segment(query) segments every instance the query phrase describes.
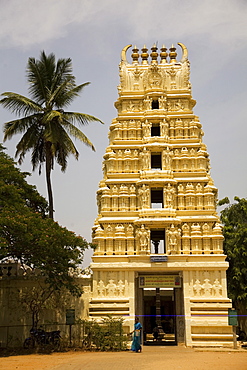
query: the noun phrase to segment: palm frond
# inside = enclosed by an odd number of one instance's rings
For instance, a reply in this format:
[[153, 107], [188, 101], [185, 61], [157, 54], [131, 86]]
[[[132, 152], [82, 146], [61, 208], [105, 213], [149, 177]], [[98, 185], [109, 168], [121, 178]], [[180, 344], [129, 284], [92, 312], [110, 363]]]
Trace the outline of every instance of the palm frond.
[[71, 83], [69, 79], [68, 79], [64, 81], [59, 85], [58, 85], [56, 89], [51, 91], [50, 94], [47, 104], [53, 107], [56, 106], [57, 108], [61, 108], [66, 106], [68, 104], [66, 99], [67, 93], [68, 92], [71, 90]]
[[27, 66], [27, 78], [30, 85], [29, 88], [29, 92], [33, 99], [42, 105], [46, 101], [47, 89], [47, 72], [45, 69], [44, 64], [34, 58], [29, 58]]
[[[25, 158], [26, 153], [39, 144], [40, 144], [40, 140], [42, 140], [42, 135], [43, 135], [42, 131], [38, 125], [37, 124], [33, 124], [33, 125], [29, 127], [19, 142], [16, 147], [16, 151], [15, 156], [19, 156], [19, 157], [18, 161], [20, 165], [22, 163], [24, 158]], [[32, 160], [33, 168], [34, 169], [37, 167], [35, 166]]]
[[39, 168], [39, 176], [41, 173], [42, 165], [45, 161], [46, 157], [45, 147], [45, 143], [42, 136], [40, 136], [36, 141], [33, 147], [32, 153], [31, 156], [31, 162], [33, 166], [33, 170], [35, 170], [38, 166]]
[[57, 144], [55, 156], [57, 163], [61, 166], [61, 170], [64, 172], [66, 170], [67, 164], [67, 159], [70, 154], [73, 154], [77, 160], [79, 156], [79, 153], [76, 148], [73, 142], [69, 136], [64, 131], [64, 138], [63, 145], [60, 145], [60, 143]]
[[41, 121], [43, 114], [33, 114], [33, 115], [25, 117], [15, 120], [7, 122], [4, 125], [4, 141], [8, 140], [6, 139], [11, 139], [13, 135], [21, 133], [26, 132], [27, 129], [33, 125], [37, 124]]
[[59, 85], [63, 84], [63, 82], [69, 79], [72, 85], [75, 85], [75, 78], [73, 74], [72, 63], [71, 57], [66, 59], [58, 59], [56, 66], [55, 74], [55, 77], [53, 81], [53, 89], [51, 90], [55, 91]]
[[57, 107], [60, 108], [69, 106], [74, 100], [75, 98], [79, 96], [84, 87], [90, 84], [90, 82], [87, 82], [77, 86], [70, 86], [70, 84], [67, 84], [66, 88], [64, 90], [60, 90], [60, 94], [58, 94], [57, 93], [55, 102]]
[[67, 164], [67, 158], [69, 154], [72, 154], [78, 159], [79, 154], [75, 146], [66, 131], [61, 125], [58, 121], [49, 121], [46, 125], [44, 134], [43, 134], [45, 141], [51, 144], [50, 148], [52, 156], [56, 158], [57, 162], [61, 167], [62, 171], [65, 171]]
[[92, 148], [93, 151], [95, 151], [95, 148], [93, 144], [92, 143], [82, 131], [78, 128], [69, 122], [64, 119], [63, 122], [63, 126], [70, 135], [84, 143], [86, 145]]
[[61, 123], [62, 119], [62, 113], [56, 110], [51, 110], [49, 111], [43, 115], [42, 120], [43, 125], [46, 125], [50, 123], [51, 122], [55, 123], [60, 121]]
[[5, 92], [1, 94], [1, 96], [5, 96], [4, 98], [0, 100], [0, 102], [2, 105], [13, 113], [17, 114], [18, 116], [23, 115], [31, 114], [36, 112], [40, 112], [43, 110], [41, 106], [34, 101], [22, 95], [16, 93], [10, 92]]
[[91, 115], [86, 114], [77, 112], [63, 112], [63, 115], [65, 119], [74, 124], [74, 123], [78, 123], [82, 125], [85, 125], [89, 123], [90, 122], [96, 121], [102, 123], [103, 125], [103, 122], [99, 119]]

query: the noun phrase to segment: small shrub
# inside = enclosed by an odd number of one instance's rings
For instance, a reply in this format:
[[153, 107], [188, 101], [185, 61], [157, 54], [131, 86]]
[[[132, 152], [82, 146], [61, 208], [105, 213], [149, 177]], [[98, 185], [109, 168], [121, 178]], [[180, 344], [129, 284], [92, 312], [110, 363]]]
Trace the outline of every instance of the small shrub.
[[83, 341], [83, 347], [86, 349], [96, 349], [100, 351], [118, 351], [125, 350], [127, 345], [126, 338], [123, 333], [123, 319], [121, 318], [119, 319], [108, 316], [103, 319], [101, 323], [98, 323], [94, 321], [90, 322], [89, 321], [84, 323], [85, 327], [85, 335]]

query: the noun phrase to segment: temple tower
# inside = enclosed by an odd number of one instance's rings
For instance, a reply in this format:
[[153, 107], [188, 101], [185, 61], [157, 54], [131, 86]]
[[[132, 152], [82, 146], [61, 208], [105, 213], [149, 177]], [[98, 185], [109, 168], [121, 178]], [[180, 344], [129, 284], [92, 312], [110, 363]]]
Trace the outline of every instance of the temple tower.
[[123, 317], [126, 330], [132, 330], [135, 315], [139, 315], [144, 329], [144, 340], [148, 340], [155, 325], [160, 326], [161, 337], [166, 340], [175, 340], [177, 344], [184, 343], [188, 346], [232, 345], [232, 330], [228, 323], [227, 314], [232, 302], [227, 298], [226, 277], [227, 263], [222, 249], [223, 241], [222, 231], [216, 211], [217, 191], [210, 174], [210, 163], [206, 145], [202, 141], [203, 135], [202, 126], [198, 117], [192, 112], [196, 102], [191, 96], [190, 71], [187, 48], [179, 42], [182, 52], [182, 58], [178, 62], [176, 48], [172, 45], [169, 50], [163, 45], [159, 52], [155, 44], [149, 52], [145, 45], [140, 52], [136, 45], [131, 52], [132, 63], [127, 62], [126, 53], [131, 45], [126, 46], [122, 51], [119, 68], [120, 82], [118, 89], [119, 96], [115, 104], [118, 114], [111, 124], [109, 131], [109, 145], [106, 149], [103, 162], [103, 177], [97, 193], [98, 214], [93, 229], [93, 240], [97, 247], [94, 253], [91, 267], [93, 271], [93, 287], [89, 313], [89, 317], [96, 319], [109, 314]]

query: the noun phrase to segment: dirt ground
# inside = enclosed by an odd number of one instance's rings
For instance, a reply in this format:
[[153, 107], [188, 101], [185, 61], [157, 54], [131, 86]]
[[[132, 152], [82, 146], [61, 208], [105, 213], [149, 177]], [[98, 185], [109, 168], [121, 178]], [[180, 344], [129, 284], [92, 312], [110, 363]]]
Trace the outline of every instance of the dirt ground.
[[185, 370], [247, 370], [247, 350], [202, 350], [180, 347], [144, 347], [142, 353], [133, 353], [129, 351], [123, 352], [89, 352], [71, 351], [63, 353], [55, 353], [48, 355], [37, 354], [3, 357], [0, 358], [0, 370], [6, 370], [67, 370], [135, 370], [140, 369], [144, 370], [148, 369], [150, 370], [154, 369]]

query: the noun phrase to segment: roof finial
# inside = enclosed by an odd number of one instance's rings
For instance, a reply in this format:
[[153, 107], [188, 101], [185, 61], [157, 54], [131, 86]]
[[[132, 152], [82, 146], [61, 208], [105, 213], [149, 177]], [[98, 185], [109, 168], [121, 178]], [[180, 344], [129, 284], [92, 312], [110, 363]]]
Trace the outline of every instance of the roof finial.
[[148, 64], [148, 61], [147, 61], [149, 54], [147, 53], [148, 49], [147, 50], [145, 43], [142, 49], [141, 48], [142, 52], [141, 56], [142, 60], [142, 64]]
[[131, 56], [133, 59], [133, 64], [138, 64], [139, 55], [138, 51], [140, 50], [136, 47], [136, 44], [132, 50], [133, 52]]
[[169, 48], [170, 52], [169, 55], [170, 59], [170, 63], [174, 63], [178, 62], [176, 60], [177, 52], [176, 54], [176, 49], [172, 43], [172, 45], [170, 49]]
[[152, 63], [154, 61], [157, 61], [158, 56], [157, 49], [158, 49], [155, 43], [154, 43], [153, 47], [151, 49], [152, 51], [150, 55], [152, 59]]
[[178, 43], [178, 44], [182, 49], [183, 54], [180, 62], [183, 63], [188, 60], [188, 51], [185, 45], [181, 43]]
[[160, 54], [161, 60], [161, 62], [162, 64], [167, 63], [167, 58], [168, 56], [167, 49], [163, 43], [161, 50], [160, 48], [161, 52]]
[[131, 44], [126, 46], [122, 49], [121, 56], [121, 62], [123, 63], [127, 63], [126, 53], [127, 51], [132, 45]]

